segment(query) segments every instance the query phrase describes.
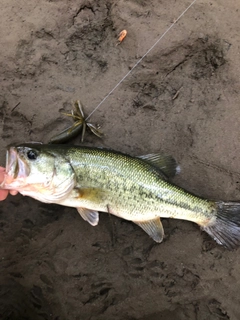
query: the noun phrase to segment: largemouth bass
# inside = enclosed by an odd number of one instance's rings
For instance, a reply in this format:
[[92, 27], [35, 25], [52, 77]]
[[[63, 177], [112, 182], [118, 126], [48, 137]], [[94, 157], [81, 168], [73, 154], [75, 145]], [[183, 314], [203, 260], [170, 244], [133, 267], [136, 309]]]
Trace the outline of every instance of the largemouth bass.
[[167, 157], [157, 154], [153, 154], [140, 157], [134, 157], [118, 152], [103, 149], [63, 145], [23, 144], [16, 146], [10, 146], [7, 151], [6, 162], [6, 175], [1, 187], [5, 189], [18, 190], [21, 194], [26, 195], [46, 203], [54, 203], [65, 206], [75, 207], [84, 220], [88, 221], [91, 225], [96, 226], [99, 220], [99, 211], [106, 212], [133, 222], [140, 226], [155, 242], [163, 242], [164, 232], [160, 218], [171, 218], [189, 220], [197, 224], [220, 244], [232, 249], [240, 244], [240, 203], [234, 202], [210, 201], [193, 195], [181, 188], [170, 183], [167, 178], [174, 174], [177, 169], [176, 163], [171, 157]]

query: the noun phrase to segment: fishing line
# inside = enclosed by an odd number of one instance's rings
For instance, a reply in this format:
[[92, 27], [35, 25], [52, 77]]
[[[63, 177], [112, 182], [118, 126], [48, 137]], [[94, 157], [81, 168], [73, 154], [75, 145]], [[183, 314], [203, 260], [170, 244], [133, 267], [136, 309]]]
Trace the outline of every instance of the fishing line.
[[164, 37], [172, 28], [180, 19], [193, 5], [197, 0], [193, 0], [192, 2], [179, 16], [170, 26], [158, 39], [148, 50], [135, 64], [127, 74], [117, 83], [114, 87], [103, 99], [95, 108], [87, 117], [85, 120], [88, 120], [93, 114], [103, 103], [115, 90], [132, 72], [141, 62], [155, 47]]

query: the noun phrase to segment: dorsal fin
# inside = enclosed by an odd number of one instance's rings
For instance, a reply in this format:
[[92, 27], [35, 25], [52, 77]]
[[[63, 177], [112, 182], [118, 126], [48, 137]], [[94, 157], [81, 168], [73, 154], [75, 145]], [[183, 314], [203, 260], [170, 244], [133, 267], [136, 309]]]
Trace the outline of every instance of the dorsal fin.
[[140, 156], [137, 157], [153, 165], [159, 169], [164, 173], [167, 178], [172, 178], [177, 174], [180, 172], [180, 167], [177, 163], [175, 159], [171, 156], [157, 153], [158, 154], [151, 154]]

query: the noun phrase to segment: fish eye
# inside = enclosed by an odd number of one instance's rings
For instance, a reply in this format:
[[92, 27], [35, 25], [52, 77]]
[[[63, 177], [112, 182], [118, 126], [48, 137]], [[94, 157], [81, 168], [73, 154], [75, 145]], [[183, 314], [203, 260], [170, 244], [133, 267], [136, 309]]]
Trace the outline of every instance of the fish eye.
[[27, 152], [27, 156], [29, 160], [36, 160], [38, 155], [36, 151], [34, 150], [30, 150]]

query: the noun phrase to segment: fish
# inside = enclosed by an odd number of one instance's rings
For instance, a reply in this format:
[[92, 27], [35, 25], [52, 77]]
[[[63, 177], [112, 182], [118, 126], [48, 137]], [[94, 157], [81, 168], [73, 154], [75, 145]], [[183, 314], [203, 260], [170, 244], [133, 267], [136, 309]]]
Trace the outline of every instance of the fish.
[[164, 238], [164, 231], [161, 220], [163, 218], [172, 218], [186, 220], [196, 223], [218, 243], [229, 249], [233, 249], [240, 245], [240, 203], [209, 200], [196, 196], [169, 181], [178, 171], [177, 162], [170, 156], [159, 153], [136, 157], [109, 149], [59, 144], [52, 145], [48, 144], [31, 143], [9, 146], [6, 153], [6, 168], [4, 180], [1, 185], [1, 189], [16, 190], [25, 196], [29, 196], [44, 203], [53, 203], [69, 207], [75, 207], [83, 219], [93, 226], [97, 225], [99, 221], [99, 212], [106, 212], [126, 220], [131, 221], [143, 229], [154, 241], [161, 243]]

